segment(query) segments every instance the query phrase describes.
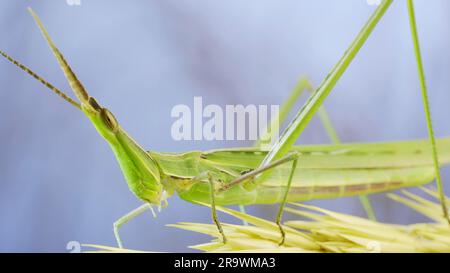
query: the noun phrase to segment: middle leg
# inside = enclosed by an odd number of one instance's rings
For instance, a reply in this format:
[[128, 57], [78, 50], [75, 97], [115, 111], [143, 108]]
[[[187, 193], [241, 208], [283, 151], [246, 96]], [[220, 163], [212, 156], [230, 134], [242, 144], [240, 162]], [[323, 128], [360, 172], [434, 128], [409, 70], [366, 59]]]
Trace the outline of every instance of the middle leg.
[[201, 181], [208, 180], [210, 191], [210, 195], [211, 215], [212, 219], [216, 226], [220, 234], [221, 234], [223, 243], [226, 244], [227, 240], [227, 239], [223, 230], [223, 228], [219, 220], [218, 219], [216, 205], [216, 192], [215, 188], [214, 179], [210, 171], [205, 171], [196, 177], [192, 178], [192, 180], [197, 181]]
[[275, 161], [264, 167], [256, 169], [241, 176], [226, 184], [219, 189], [218, 192], [222, 192], [227, 190], [232, 187], [254, 178], [257, 175], [281, 165], [288, 162], [293, 161], [292, 166], [290, 173], [285, 191], [283, 192], [283, 196], [277, 215], [275, 222], [279, 229], [281, 236], [280, 246], [284, 244], [285, 240], [285, 232], [281, 224], [281, 220], [283, 215], [284, 207], [285, 207], [295, 171], [297, 166], [298, 157], [300, 156], [300, 152], [293, 152], [280, 159]]

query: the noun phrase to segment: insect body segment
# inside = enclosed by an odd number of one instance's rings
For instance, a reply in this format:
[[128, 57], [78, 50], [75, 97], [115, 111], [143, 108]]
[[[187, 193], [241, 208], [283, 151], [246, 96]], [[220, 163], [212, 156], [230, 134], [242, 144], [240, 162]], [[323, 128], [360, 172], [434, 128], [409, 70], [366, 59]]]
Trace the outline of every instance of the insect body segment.
[[[288, 201], [295, 202], [318, 199], [344, 197], [385, 191], [421, 185], [431, 182], [434, 178], [433, 163], [431, 156], [431, 151], [425, 140], [420, 141], [413, 141], [382, 143], [326, 145], [310, 145], [295, 147], [294, 151], [300, 153], [293, 177], [291, 188], [288, 197]], [[235, 148], [237, 149], [217, 150], [201, 152], [197, 151], [179, 154], [167, 153], [149, 152], [158, 163], [162, 171], [168, 178], [167, 187], [178, 193], [186, 201], [209, 203], [209, 187], [207, 178], [200, 181], [192, 179], [207, 171], [216, 178], [216, 188], [226, 187], [236, 179], [247, 175], [257, 169], [267, 152], [254, 148]], [[250, 190], [242, 184], [238, 184], [223, 191], [217, 191], [216, 204], [220, 205], [265, 204], [279, 203], [282, 199], [285, 184], [289, 177], [292, 165], [287, 162], [272, 169], [266, 180], [255, 188]], [[440, 153], [440, 165], [450, 164], [450, 138], [439, 139], [437, 143]]]

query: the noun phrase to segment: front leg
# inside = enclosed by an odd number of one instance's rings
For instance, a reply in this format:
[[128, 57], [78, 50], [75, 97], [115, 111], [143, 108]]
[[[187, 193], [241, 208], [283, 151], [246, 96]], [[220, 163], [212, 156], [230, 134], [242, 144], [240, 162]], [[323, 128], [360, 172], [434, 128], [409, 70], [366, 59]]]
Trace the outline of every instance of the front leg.
[[156, 217], [156, 215], [153, 209], [149, 203], [146, 203], [128, 213], [117, 220], [113, 225], [114, 234], [119, 248], [123, 248], [123, 243], [119, 234], [119, 230], [123, 224], [127, 223], [127, 222], [141, 214], [148, 209], [150, 209], [154, 217]]

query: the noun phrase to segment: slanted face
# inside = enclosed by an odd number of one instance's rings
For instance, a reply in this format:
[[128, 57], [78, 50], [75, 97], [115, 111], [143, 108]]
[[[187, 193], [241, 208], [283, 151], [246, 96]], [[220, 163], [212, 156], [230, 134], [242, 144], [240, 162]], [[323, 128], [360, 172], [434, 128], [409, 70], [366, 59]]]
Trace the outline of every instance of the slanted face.
[[142, 148], [122, 129], [114, 115], [107, 108], [101, 107], [97, 101], [93, 97], [89, 97], [86, 104], [81, 103], [81, 109], [91, 121], [101, 136], [108, 142], [116, 157], [131, 191], [139, 198], [143, 201], [158, 205], [162, 202], [164, 189], [161, 183], [160, 170], [156, 161]]
[[108, 141], [113, 141], [119, 129], [119, 124], [117, 120], [113, 114], [106, 108], [100, 106], [96, 99], [90, 96], [87, 100], [87, 104], [81, 103], [81, 109], [86, 115], [93, 123], [99, 133]]

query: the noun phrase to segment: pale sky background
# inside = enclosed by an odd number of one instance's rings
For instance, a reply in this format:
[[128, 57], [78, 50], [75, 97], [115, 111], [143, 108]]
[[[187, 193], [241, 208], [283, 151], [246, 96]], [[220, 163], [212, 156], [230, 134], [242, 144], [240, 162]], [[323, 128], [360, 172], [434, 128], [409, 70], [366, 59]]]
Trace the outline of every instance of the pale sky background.
[[[279, 104], [287, 97], [301, 74], [308, 74], [315, 84], [319, 83], [338, 60], [375, 8], [362, 0], [335, 1], [331, 0], [252, 0], [248, 1], [164, 0], [83, 0], [81, 6], [68, 6], [65, 1], [39, 0], [0, 0], [0, 48], [30, 67], [63, 90], [70, 90], [56, 62], [25, 7], [32, 6], [40, 16], [53, 38], [91, 94], [114, 113], [124, 128], [146, 148], [158, 151], [180, 151], [251, 145], [247, 142], [173, 141], [170, 134], [172, 107], [180, 103], [192, 105], [194, 96], [202, 96], [205, 104]], [[141, 204], [129, 191], [111, 151], [84, 116], [17, 68], [2, 60], [0, 66], [0, 251], [64, 251], [68, 240], [115, 246], [112, 228], [113, 221]], [[343, 141], [384, 141], [425, 138], [427, 134], [408, 23], [406, 1], [395, 1], [325, 103]], [[449, 137], [450, 67], [450, 2], [446, 0], [416, 0], [416, 9], [436, 134]], [[209, 210], [185, 202], [174, 196], [155, 220], [148, 212], [124, 226], [121, 234], [127, 248], [161, 251], [190, 251], [186, 246], [209, 241], [208, 237], [164, 226], [181, 221], [210, 222]], [[386, 199], [381, 193], [373, 198], [379, 218], [384, 221], [399, 223], [413, 223], [426, 219]], [[356, 197], [337, 200], [313, 201], [316, 205], [358, 215], [364, 215]], [[316, 118], [302, 136], [298, 143], [327, 143], [328, 139]], [[252, 213], [271, 219], [276, 215], [272, 206], [256, 206], [249, 209]], [[450, 195], [450, 168], [445, 168], [443, 177]], [[223, 221], [234, 221], [221, 215]]]

